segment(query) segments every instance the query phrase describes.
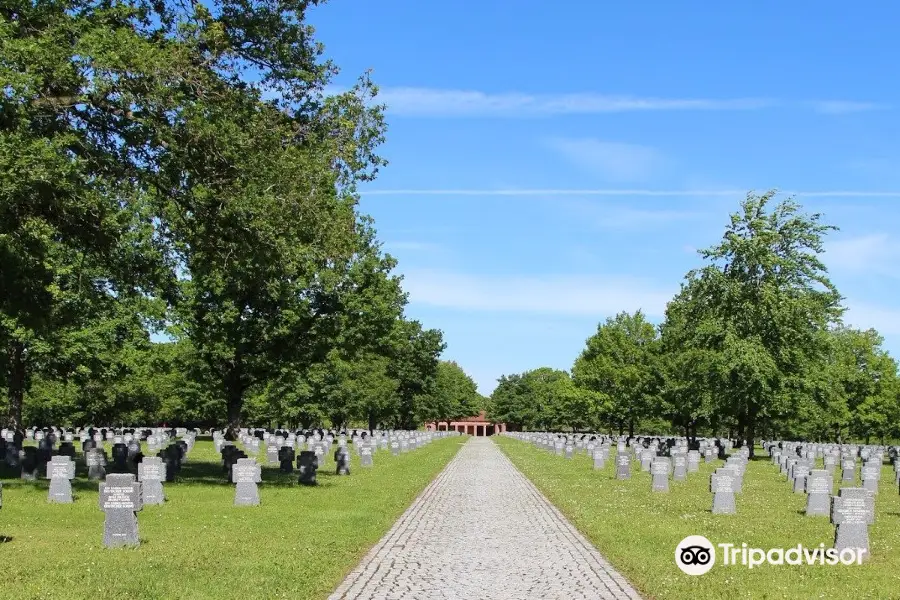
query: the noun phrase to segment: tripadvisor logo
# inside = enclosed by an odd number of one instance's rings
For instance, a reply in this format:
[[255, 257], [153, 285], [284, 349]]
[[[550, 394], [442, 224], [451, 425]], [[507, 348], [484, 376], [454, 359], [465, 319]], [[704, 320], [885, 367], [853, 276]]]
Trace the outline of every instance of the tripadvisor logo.
[[816, 564], [833, 566], [839, 564], [845, 565], [862, 564], [867, 549], [847, 548], [840, 550], [833, 548], [825, 548], [824, 544], [820, 544], [818, 548], [806, 548], [801, 545], [787, 549], [777, 548], [766, 550], [759, 548], [750, 548], [745, 542], [739, 546], [729, 543], [722, 543], [715, 545], [703, 536], [693, 535], [682, 540], [675, 549], [675, 563], [685, 573], [693, 576], [706, 574], [716, 564], [716, 546], [721, 552], [721, 564], [725, 566], [743, 565], [750, 569], [764, 564], [775, 565], [812, 565]]

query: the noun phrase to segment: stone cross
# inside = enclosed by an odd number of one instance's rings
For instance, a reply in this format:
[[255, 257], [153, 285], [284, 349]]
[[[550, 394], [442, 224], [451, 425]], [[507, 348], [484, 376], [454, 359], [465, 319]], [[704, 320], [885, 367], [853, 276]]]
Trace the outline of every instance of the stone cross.
[[136, 481], [133, 474], [110, 474], [100, 486], [99, 504], [105, 514], [104, 533], [103, 543], [105, 547], [112, 547], [134, 545], [139, 545], [138, 525], [136, 513], [142, 509], [141, 490], [141, 484]]
[[48, 497], [48, 501], [54, 503], [73, 503], [71, 481], [70, 480], [75, 478], [75, 464], [69, 456], [62, 456], [58, 455], [53, 457], [47, 465], [47, 470], [46, 475], [50, 482]]
[[236, 506], [257, 506], [261, 503], [257, 484], [261, 482], [261, 466], [257, 463], [255, 459], [247, 458], [239, 458], [232, 468], [232, 480], [236, 485], [234, 504]]
[[299, 477], [298, 482], [303, 485], [313, 486], [317, 484], [316, 475], [318, 467], [318, 458], [314, 452], [310, 451], [302, 451], [297, 458], [297, 468], [299, 472]]
[[711, 475], [710, 484], [710, 491], [714, 494], [712, 512], [714, 514], [736, 514], [735, 491], [735, 479], [733, 471], [719, 468]]
[[360, 467], [373, 467], [373, 448], [368, 444], [359, 444]]
[[832, 497], [831, 514], [831, 521], [836, 527], [834, 548], [839, 551], [849, 548], [868, 551], [869, 545], [868, 526], [874, 522], [874, 495], [864, 488], [841, 488], [838, 496]]
[[667, 458], [663, 457], [657, 457], [652, 461], [651, 468], [652, 484], [651, 489], [655, 492], [669, 492], [669, 475], [671, 464]]
[[616, 478], [620, 480], [626, 480], [631, 479], [631, 459], [627, 453], [618, 453], [616, 457]]
[[806, 516], [828, 516], [829, 514], [833, 484], [833, 475], [823, 468], [822, 470], [810, 470], [805, 482], [805, 489], [807, 495]]
[[142, 485], [142, 501], [144, 505], [156, 505], [163, 504], [165, 500], [164, 490], [162, 482], [166, 480], [166, 466], [162, 458], [156, 457], [144, 457], [141, 463], [138, 464], [138, 479]]

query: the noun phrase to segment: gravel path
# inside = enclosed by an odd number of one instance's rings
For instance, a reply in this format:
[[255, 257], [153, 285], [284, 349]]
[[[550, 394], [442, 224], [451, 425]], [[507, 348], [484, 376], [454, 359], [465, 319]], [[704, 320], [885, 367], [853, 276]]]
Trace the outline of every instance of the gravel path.
[[509, 461], [489, 437], [471, 438], [452, 461], [424, 491], [328, 600], [424, 600], [439, 599], [468, 600], [641, 599], [630, 585]]

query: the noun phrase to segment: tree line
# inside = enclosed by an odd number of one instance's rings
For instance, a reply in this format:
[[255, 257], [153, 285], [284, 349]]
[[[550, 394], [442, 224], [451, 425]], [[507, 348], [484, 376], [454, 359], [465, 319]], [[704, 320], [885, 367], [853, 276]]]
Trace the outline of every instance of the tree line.
[[501, 377], [489, 401], [489, 415], [496, 421], [531, 430], [601, 430], [617, 435], [637, 433], [729, 436], [752, 444], [761, 437], [820, 441], [883, 440], [900, 438], [900, 390], [897, 361], [882, 347], [883, 339], [875, 330], [860, 330], [843, 325], [843, 298], [829, 278], [821, 257], [825, 236], [837, 227], [825, 224], [822, 215], [805, 213], [793, 198], [779, 200], [774, 191], [759, 195], [750, 193], [730, 219], [720, 243], [699, 252], [705, 264], [687, 274], [677, 295], [667, 304], [662, 324], [651, 324], [641, 311], [619, 314], [600, 323], [569, 371], [542, 368]]
[[476, 412], [483, 401], [459, 365], [439, 360], [445, 346], [442, 333], [409, 318], [395, 259], [383, 252], [371, 219], [359, 211], [357, 189], [387, 163], [376, 153], [386, 134], [382, 107], [372, 103], [378, 91], [365, 74], [351, 90], [331, 96], [325, 90], [337, 72], [304, 17], [312, 2], [294, 0], [9, 0], [0, 6], [0, 294], [0, 367], [8, 403], [7, 424], [140, 424], [156, 422], [228, 425], [279, 423], [303, 427], [355, 423], [410, 428], [427, 419], [450, 419]]

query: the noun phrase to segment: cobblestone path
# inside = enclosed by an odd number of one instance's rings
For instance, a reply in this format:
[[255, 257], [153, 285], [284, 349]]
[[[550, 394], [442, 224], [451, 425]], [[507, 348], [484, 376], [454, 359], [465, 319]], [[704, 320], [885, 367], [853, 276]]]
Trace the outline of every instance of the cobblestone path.
[[471, 438], [438, 477], [431, 483], [357, 567], [328, 600], [519, 600], [640, 599], [636, 591], [516, 468], [489, 438]]

